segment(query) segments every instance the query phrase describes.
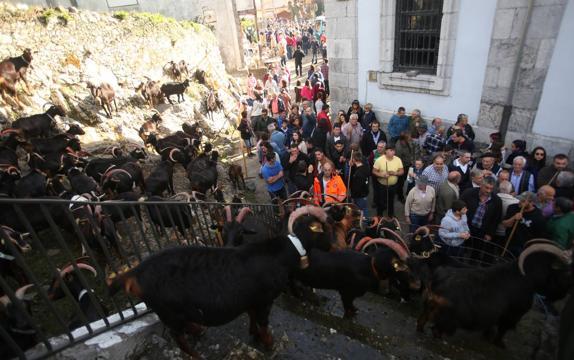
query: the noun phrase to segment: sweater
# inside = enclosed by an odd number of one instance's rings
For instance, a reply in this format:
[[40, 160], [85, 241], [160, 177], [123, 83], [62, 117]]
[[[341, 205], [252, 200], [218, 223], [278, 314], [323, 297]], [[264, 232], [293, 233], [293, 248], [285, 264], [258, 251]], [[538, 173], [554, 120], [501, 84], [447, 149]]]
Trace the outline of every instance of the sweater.
[[406, 116], [399, 117], [396, 113], [391, 118], [388, 125], [388, 132], [391, 138], [397, 138], [400, 136], [401, 132], [406, 131], [408, 128], [408, 117]]
[[440, 225], [441, 227], [439, 230], [439, 235], [441, 239], [446, 245], [453, 246], [460, 246], [465, 240], [460, 237], [460, 233], [469, 232], [468, 220], [466, 215], [462, 215], [460, 219], [456, 219], [451, 208], [442, 220]]
[[566, 249], [571, 249], [574, 237], [574, 212], [568, 212], [570, 213], [561, 216], [557, 216], [552, 218], [548, 223], [548, 229], [552, 239]]
[[409, 217], [412, 213], [414, 215], [425, 216], [430, 213], [435, 211], [435, 204], [436, 198], [434, 189], [430, 186], [426, 186], [426, 192], [424, 193], [417, 187], [415, 187], [409, 191], [405, 203], [404, 212], [405, 210], [405, 217]]

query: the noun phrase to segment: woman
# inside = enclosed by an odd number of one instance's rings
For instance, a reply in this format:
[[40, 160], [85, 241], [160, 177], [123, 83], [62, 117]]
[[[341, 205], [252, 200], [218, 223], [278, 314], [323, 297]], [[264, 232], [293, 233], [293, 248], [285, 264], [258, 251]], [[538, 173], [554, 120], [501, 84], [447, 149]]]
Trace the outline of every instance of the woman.
[[265, 99], [263, 99], [260, 92], [256, 91], [254, 93], [255, 98], [252, 104], [250, 115], [251, 123], [251, 129], [254, 129], [255, 127], [256, 122], [261, 118], [263, 110], [267, 108], [268, 105]]
[[257, 80], [253, 74], [254, 73], [249, 73], [247, 84], [247, 92], [248, 96], [252, 99], [254, 98], [254, 94], [255, 88], [257, 84]]
[[295, 99], [296, 103], [299, 104], [302, 102], [301, 89], [302, 91], [301, 81], [299, 80], [296, 81], [296, 86], [294, 87]]
[[459, 114], [456, 123], [448, 129], [447, 134], [447, 138], [451, 138], [450, 137], [455, 131], [459, 129], [462, 130], [464, 135], [469, 139], [474, 141], [475, 137], [475, 134], [470, 124], [468, 124], [468, 115], [464, 114]]
[[348, 122], [348, 119], [344, 110], [339, 110], [337, 117], [335, 122], [339, 123], [339, 124], [341, 127]]
[[326, 95], [324, 91], [319, 91], [317, 94], [317, 99], [314, 104], [316, 114], [317, 113], [319, 113], [322, 109], [324, 104], [326, 104]]
[[243, 139], [248, 155], [248, 157], [253, 157], [254, 155], [252, 152], [252, 145], [251, 138], [253, 133], [248, 121], [247, 116], [247, 111], [242, 111], [241, 114], [241, 120], [239, 125], [237, 129], [239, 130], [242, 139]]
[[441, 221], [441, 226], [439, 230], [440, 241], [442, 242], [440, 250], [451, 256], [457, 257], [462, 255], [463, 250], [461, 246], [464, 242], [470, 238], [470, 234], [466, 216], [467, 210], [466, 203], [461, 200], [455, 200], [451, 207]]
[[307, 80], [306, 79], [305, 84], [301, 90], [301, 96], [304, 101], [312, 101], [314, 96], [313, 90], [312, 88], [309, 80]]
[[301, 135], [299, 131], [294, 131], [292, 134], [290, 145], [294, 143], [298, 145], [298, 149], [303, 153], [306, 155], [307, 155], [307, 147], [304, 141], [302, 140]]
[[546, 164], [546, 152], [544, 148], [539, 146], [533, 149], [528, 158], [527, 163], [527, 170], [533, 174], [536, 180], [538, 173]]
[[[410, 132], [406, 131], [400, 135], [398, 140], [395, 145], [396, 150], [396, 154], [401, 160], [405, 169], [409, 169], [414, 163], [416, 159], [420, 157], [420, 148], [417, 143], [414, 142], [411, 137]], [[404, 175], [399, 177], [398, 183], [397, 193], [399, 201], [403, 202], [405, 201], [404, 192], [404, 184], [407, 177], [407, 172], [405, 171]]]
[[310, 67], [307, 74], [307, 80], [311, 80], [312, 75], [315, 73], [315, 69], [314, 65], [310, 65]]

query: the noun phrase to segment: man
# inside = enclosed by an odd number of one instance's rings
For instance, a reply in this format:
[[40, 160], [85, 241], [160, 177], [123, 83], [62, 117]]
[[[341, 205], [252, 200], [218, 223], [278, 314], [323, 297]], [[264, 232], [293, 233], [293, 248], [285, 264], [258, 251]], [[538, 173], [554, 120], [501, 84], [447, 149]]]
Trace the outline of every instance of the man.
[[322, 205], [326, 203], [337, 202], [344, 202], [347, 190], [342, 178], [336, 174], [333, 163], [328, 160], [322, 167], [323, 171], [314, 179], [314, 200], [317, 205]]
[[395, 156], [395, 150], [394, 146], [388, 145], [385, 149], [385, 155], [378, 158], [374, 163], [372, 173], [377, 178], [378, 194], [379, 199], [374, 199], [377, 209], [377, 215], [382, 216], [386, 209], [388, 217], [394, 217], [394, 198], [397, 191], [396, 185], [398, 181], [398, 177], [403, 175], [404, 171], [403, 165], [401, 159]]
[[274, 124], [269, 124], [270, 136], [270, 142], [275, 150], [279, 155], [282, 160], [286, 156], [287, 150], [285, 145], [286, 143], [286, 137], [284, 133], [276, 128]]
[[501, 169], [499, 165], [495, 163], [497, 159], [493, 153], [487, 153], [483, 155], [478, 163], [474, 166], [478, 169], [483, 170], [483, 175], [486, 177], [491, 177], [495, 179], [498, 175]]
[[425, 142], [427, 138], [430, 134], [429, 132], [426, 124], [423, 124], [417, 128], [418, 135], [414, 140], [414, 142], [418, 144], [421, 149], [425, 148], [424, 147]]
[[428, 130], [430, 135], [431, 135], [435, 134], [442, 125], [442, 119], [437, 117], [432, 120], [430, 128]]
[[366, 103], [364, 109], [364, 115], [361, 121], [361, 125], [363, 129], [365, 132], [370, 130], [371, 128], [371, 124], [375, 121], [377, 121], [375, 113], [372, 110], [372, 106], [374, 106], [370, 103]]
[[316, 176], [322, 172], [323, 172], [323, 167], [325, 163], [330, 161], [331, 160], [327, 159], [325, 155], [323, 150], [321, 149], [316, 148], [314, 151], [314, 160], [315, 160], [313, 168], [314, 175]]
[[[380, 129], [380, 124], [375, 120], [371, 122], [370, 131], [364, 133], [362, 137], [360, 145], [362, 153], [368, 156], [370, 154], [377, 148], [377, 144], [381, 139], [386, 143], [387, 139], [385, 134]], [[367, 116], [367, 111], [365, 114], [365, 119]]]
[[347, 112], [347, 119], [350, 119], [351, 115], [351, 114], [356, 113], [358, 116], [358, 121], [361, 122], [364, 116], [364, 110], [361, 106], [359, 101], [357, 100], [353, 100], [353, 101]]
[[[509, 206], [514, 204], [518, 204], [519, 200], [512, 195], [514, 190], [511, 183], [508, 181], [503, 181], [498, 184], [498, 191], [497, 196], [501, 199], [502, 205], [502, 219], [506, 218], [507, 211]], [[495, 243], [501, 246], [505, 245], [504, 241], [506, 237], [506, 227], [501, 223], [497, 227], [495, 238]]]
[[437, 130], [436, 132], [426, 137], [423, 147], [423, 149], [427, 151], [428, 154], [432, 155], [436, 153], [444, 150], [446, 143], [444, 137], [445, 128], [441, 126]]
[[306, 155], [300, 152], [297, 144], [292, 143], [289, 148], [289, 156], [285, 158], [282, 162], [282, 166], [287, 174], [287, 180], [288, 190], [290, 194], [296, 191], [297, 187], [295, 181], [297, 173], [297, 168], [302, 160], [306, 164], [305, 169], [310, 164], [309, 159]]
[[461, 153], [460, 153], [459, 157], [453, 161], [453, 163], [448, 166], [449, 171], [456, 171], [460, 173], [461, 179], [459, 185], [462, 192], [471, 186], [470, 174], [471, 172], [471, 153], [466, 151]]
[[479, 188], [481, 185], [484, 179], [483, 171], [478, 169], [472, 169], [470, 173], [470, 186], [466, 187], [468, 188]]
[[431, 186], [428, 186], [428, 179], [423, 175], [416, 179], [416, 185], [408, 194], [405, 203], [404, 212], [405, 210], [405, 221], [410, 224], [410, 232], [414, 233], [420, 226], [424, 226], [433, 221], [433, 217], [434, 215], [436, 202], [435, 191]]
[[426, 126], [426, 122], [425, 121], [421, 116], [421, 111], [417, 109], [411, 110], [411, 114], [408, 118], [408, 125], [411, 136], [414, 139], [418, 138], [419, 135], [418, 128], [422, 126]]
[[323, 104], [321, 110], [321, 111], [317, 116], [317, 123], [320, 124], [323, 120], [326, 122], [329, 134], [332, 130], [332, 126], [331, 121], [329, 117], [329, 112], [330, 106], [327, 104]]
[[401, 133], [408, 130], [408, 124], [409, 126], [408, 118], [405, 113], [405, 107], [399, 107], [397, 113], [392, 116], [389, 122], [388, 127], [388, 131], [390, 138], [390, 143], [394, 145], [394, 144], [398, 139]]
[[573, 244], [574, 234], [574, 213], [572, 210], [573, 205], [572, 200], [563, 197], [559, 197], [555, 199], [554, 210], [555, 215], [553, 217], [548, 223], [548, 228], [551, 238], [565, 249], [571, 249]]
[[361, 139], [363, 134], [363, 130], [359, 122], [359, 116], [356, 112], [350, 115], [349, 122], [342, 126], [342, 132], [348, 140], [350, 145], [355, 144], [360, 144]]
[[[492, 240], [496, 233], [496, 229], [501, 219], [502, 207], [502, 203], [499, 197], [493, 195], [495, 180], [489, 177], [486, 177], [479, 188], [470, 188], [461, 194], [461, 199], [467, 204], [468, 210], [467, 215], [471, 236], [488, 241]], [[481, 245], [475, 241], [473, 248], [483, 249]]]
[[256, 121], [254, 125], [253, 129], [256, 135], [257, 139], [261, 139], [263, 134], [268, 132], [267, 127], [269, 123], [268, 119], [272, 119], [273, 118], [268, 118], [268, 113], [267, 109], [263, 109], [261, 113], [261, 115]]
[[460, 173], [457, 171], [451, 171], [448, 175], [447, 181], [443, 182], [439, 187], [437, 193], [436, 207], [436, 211], [437, 223], [439, 223], [445, 215], [448, 210], [451, 209], [453, 202], [459, 198], [460, 194], [460, 189], [458, 185], [460, 181], [461, 177]]
[[528, 171], [524, 169], [526, 163], [526, 159], [522, 156], [518, 156], [513, 159], [513, 169], [510, 175], [510, 181], [514, 188], [516, 195], [520, 195], [521, 193], [526, 191], [533, 192], [535, 191], [534, 180], [534, 176]]
[[330, 159], [334, 163], [336, 172], [344, 178], [347, 179], [346, 172], [346, 168], [347, 162], [350, 156], [350, 152], [345, 147], [343, 141], [339, 140], [335, 142], [334, 148], [335, 146], [335, 151]]
[[559, 172], [556, 178], [556, 197], [565, 197], [571, 199], [574, 197], [574, 172], [566, 170]]
[[430, 186], [432, 186], [436, 192], [439, 188], [442, 183], [447, 180], [448, 174], [449, 173], [448, 169], [445, 165], [445, 158], [439, 154], [434, 156], [432, 160], [432, 164], [426, 167], [422, 174], [428, 179]]
[[368, 218], [369, 207], [367, 198], [369, 193], [369, 183], [371, 175], [370, 174], [369, 168], [364, 162], [363, 155], [359, 152], [354, 152], [349, 163], [351, 167], [350, 170], [350, 195], [353, 203], [357, 205], [363, 214], [363, 218]]
[[329, 81], [329, 68], [328, 59], [324, 59], [323, 62], [323, 63], [320, 68], [320, 70], [323, 75], [324, 81], [325, 92], [328, 96], [330, 94]]
[[[540, 238], [547, 238], [546, 222], [541, 212], [534, 204], [536, 196], [533, 192], [526, 191], [517, 196], [519, 203], [511, 205], [508, 207], [505, 219], [501, 222], [507, 230], [507, 243], [510, 239], [508, 250], [517, 258], [522, 251], [525, 243], [531, 239]], [[509, 237], [514, 226], [516, 229], [512, 238]]]
[[302, 60], [305, 55], [303, 51], [301, 50], [301, 46], [297, 46], [297, 48], [294, 53], [293, 56], [295, 62], [295, 66], [296, 74], [299, 77], [303, 75], [302, 66]]
[[473, 141], [465, 137], [462, 130], [458, 129], [453, 132], [450, 138], [447, 142], [447, 144], [451, 149], [461, 151], [466, 151], [472, 153], [475, 147]]
[[275, 153], [267, 152], [266, 157], [266, 162], [263, 166], [261, 172], [263, 178], [267, 184], [267, 189], [272, 201], [276, 198], [283, 200], [287, 199], [287, 193], [285, 187], [285, 183], [283, 169], [280, 163], [276, 159]]
[[544, 185], [540, 187], [537, 193], [537, 198], [536, 205], [541, 211], [543, 215], [546, 219], [550, 218], [553, 214], [554, 210], [554, 202], [556, 191], [552, 186], [548, 185]]
[[326, 150], [327, 156], [331, 159], [333, 159], [335, 147], [335, 143], [338, 141], [342, 141], [345, 149], [348, 149], [349, 145], [348, 141], [341, 131], [341, 125], [336, 122], [330, 135], [328, 135], [326, 145]]
[[550, 185], [556, 188], [556, 181], [557, 173], [564, 171], [572, 171], [572, 169], [568, 168], [569, 160], [568, 156], [562, 154], [558, 154], [554, 156], [552, 165], [546, 166], [541, 169], [538, 174], [537, 181], [537, 187], [539, 188], [544, 185]]
[[304, 111], [302, 118], [303, 123], [302, 124], [302, 137], [305, 139], [309, 138], [313, 132], [316, 126], [316, 117], [311, 106], [307, 106]]

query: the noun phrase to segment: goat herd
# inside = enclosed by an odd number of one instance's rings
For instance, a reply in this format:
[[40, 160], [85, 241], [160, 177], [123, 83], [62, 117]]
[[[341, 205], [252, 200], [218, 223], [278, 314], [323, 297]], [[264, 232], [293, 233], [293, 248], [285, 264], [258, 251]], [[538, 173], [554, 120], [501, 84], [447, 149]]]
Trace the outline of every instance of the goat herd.
[[[54, 301], [64, 296], [63, 284], [77, 301], [82, 316], [69, 324], [72, 329], [102, 317], [101, 306], [93, 293], [79, 280], [81, 269], [96, 274], [96, 268], [105, 267], [106, 257], [96, 255], [112, 250], [121, 255], [116, 224], [131, 217], [142, 218], [136, 208], [144, 207], [152, 225], [172, 228], [185, 238], [195, 216], [189, 206], [159, 207], [145, 204], [169, 202], [164, 194], [174, 195], [173, 176], [174, 166], [181, 165], [186, 170], [191, 190], [186, 201], [204, 201], [209, 191], [221, 205], [211, 216], [213, 225], [221, 235], [219, 246], [196, 246], [174, 247], [151, 255], [130, 270], [109, 275], [108, 286], [112, 295], [121, 290], [144, 301], [171, 331], [180, 348], [195, 359], [200, 357], [186, 340], [186, 335], [201, 335], [203, 327], [225, 324], [246, 311], [250, 319], [249, 332], [266, 347], [272, 347], [273, 340], [269, 327], [269, 315], [274, 301], [285, 288], [299, 293], [302, 286], [339, 291], [347, 319], [356, 314], [355, 299], [378, 288], [380, 281], [385, 280], [398, 291], [402, 300], [408, 301], [414, 292], [423, 292], [423, 305], [416, 329], [422, 332], [427, 322], [433, 323], [432, 333], [436, 337], [453, 334], [458, 327], [488, 333], [495, 328], [491, 341], [502, 347], [505, 332], [514, 327], [531, 307], [535, 293], [542, 295], [550, 302], [564, 298], [572, 288], [573, 276], [570, 257], [550, 241], [542, 239], [532, 240], [518, 259], [483, 267], [470, 266], [441, 252], [429, 227], [423, 227], [403, 238], [397, 219], [373, 218], [365, 228], [361, 212], [353, 204], [331, 204], [327, 208], [313, 205], [309, 193], [296, 193], [278, 208], [278, 226], [262, 226], [259, 216], [247, 207], [239, 209], [240, 205], [225, 206], [222, 191], [218, 189], [217, 154], [209, 144], [201, 144], [202, 134], [198, 125], [183, 124], [180, 131], [160, 139], [157, 129], [162, 117], [157, 112], [140, 129], [141, 139], [161, 156], [161, 161], [146, 179], [139, 161], [147, 156], [146, 148], [137, 148], [126, 154], [119, 148], [110, 149], [111, 157], [97, 157], [82, 150], [78, 136], [84, 133], [79, 126], [71, 125], [63, 132], [56, 128], [55, 118], [66, 114], [60, 106], [51, 105], [45, 112], [16, 120], [0, 133], [0, 202], [1, 218], [0, 273], [2, 280], [0, 303], [0, 358], [8, 358], [18, 353], [13, 344], [24, 350], [37, 343], [35, 327], [29, 324], [26, 303], [30, 280], [17, 259], [25, 258], [32, 248], [25, 234], [51, 229], [55, 224], [64, 231], [81, 237], [97, 258], [81, 258], [60, 270], [47, 291], [48, 298]], [[561, 332], [559, 359], [574, 359], [574, 325], [564, 322]], [[64, 206], [51, 206], [48, 213], [36, 203], [21, 203], [13, 198], [63, 199], [72, 201]], [[10, 91], [17, 78], [6, 76], [1, 63], [0, 88]], [[119, 207], [105, 206], [107, 200], [140, 202], [126, 211]], [[564, 309], [562, 319], [574, 319], [574, 303], [571, 295]], [[28, 173], [22, 177], [19, 154], [26, 154]], [[6, 284], [8, 279], [18, 285], [13, 293]], [[240, 178], [241, 170], [229, 172]], [[93, 88], [95, 96], [105, 93]]]

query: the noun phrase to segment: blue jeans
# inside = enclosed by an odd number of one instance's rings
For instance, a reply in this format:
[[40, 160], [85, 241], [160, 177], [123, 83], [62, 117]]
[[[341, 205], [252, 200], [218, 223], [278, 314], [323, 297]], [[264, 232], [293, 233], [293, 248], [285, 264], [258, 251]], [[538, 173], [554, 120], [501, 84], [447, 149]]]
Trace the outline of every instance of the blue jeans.
[[409, 227], [409, 232], [414, 233], [418, 227], [423, 226], [428, 224], [428, 215], [422, 215], [410, 214], [409, 218], [411, 223]]
[[368, 219], [368, 198], [366, 197], [362, 197], [364, 198], [352, 198], [352, 202], [359, 207], [359, 208], [363, 213], [363, 218], [366, 220], [363, 220], [363, 222], [367, 221], [366, 219]]

